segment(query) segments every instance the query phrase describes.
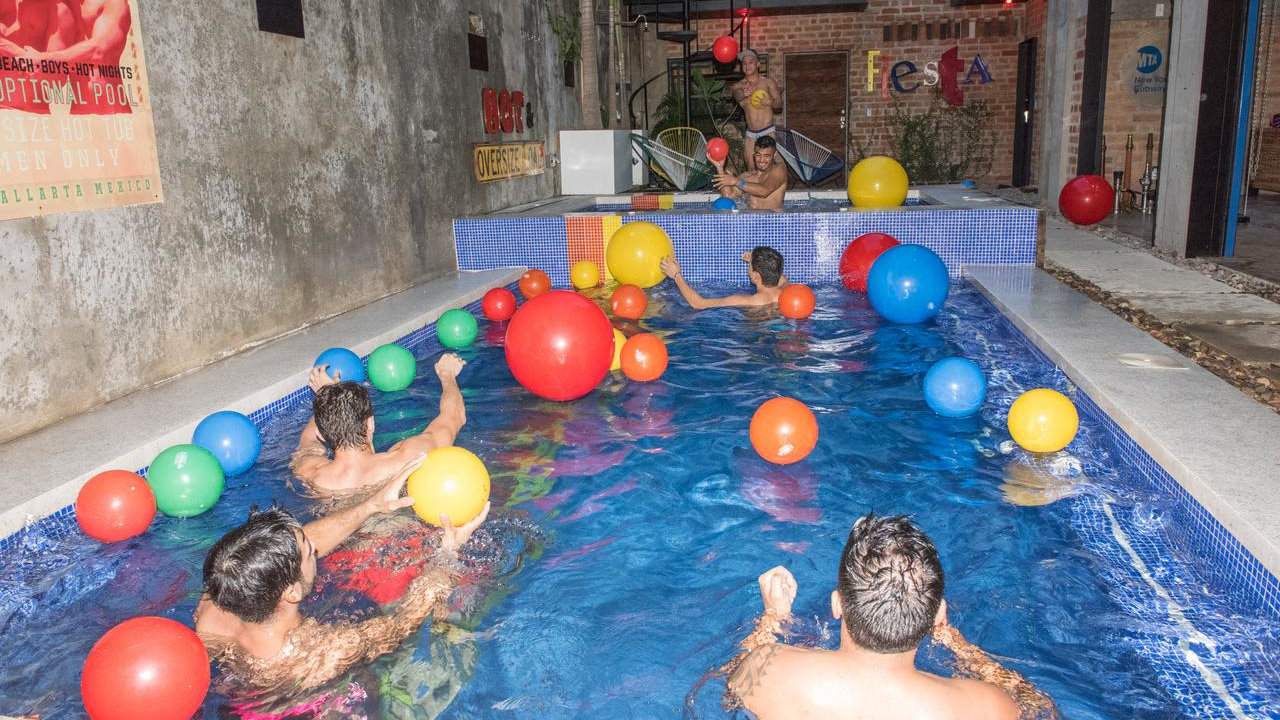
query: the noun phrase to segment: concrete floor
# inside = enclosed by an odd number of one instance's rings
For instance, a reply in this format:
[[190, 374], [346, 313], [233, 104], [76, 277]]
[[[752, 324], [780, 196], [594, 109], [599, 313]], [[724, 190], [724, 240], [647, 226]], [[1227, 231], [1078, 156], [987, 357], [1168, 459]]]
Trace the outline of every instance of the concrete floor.
[[1261, 192], [1258, 196], [1250, 198], [1246, 211], [1250, 221], [1237, 225], [1237, 251], [1234, 257], [1215, 259], [1221, 264], [1271, 282], [1280, 283], [1280, 193]]

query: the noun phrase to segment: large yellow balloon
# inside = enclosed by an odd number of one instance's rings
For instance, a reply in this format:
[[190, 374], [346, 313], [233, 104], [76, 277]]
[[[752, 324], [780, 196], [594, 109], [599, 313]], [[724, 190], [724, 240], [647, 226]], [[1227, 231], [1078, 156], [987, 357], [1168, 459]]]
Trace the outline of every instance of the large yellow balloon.
[[1079, 424], [1078, 412], [1070, 399], [1055, 390], [1041, 388], [1027, 391], [1015, 400], [1009, 411], [1007, 422], [1010, 434], [1017, 443], [1028, 451], [1039, 453], [1057, 452], [1070, 444], [1076, 434]]
[[648, 222], [638, 221], [623, 224], [610, 238], [607, 246], [606, 261], [610, 272], [621, 284], [633, 284], [643, 288], [653, 287], [665, 279], [659, 265], [662, 258], [675, 255], [671, 241], [663, 228]]
[[908, 188], [908, 176], [900, 163], [891, 157], [883, 156], [870, 156], [858, 162], [849, 174], [847, 191], [850, 201], [857, 208], [887, 208], [901, 206], [906, 199]]
[[622, 349], [626, 342], [627, 338], [621, 331], [615, 328], [613, 331], [614, 343], [613, 359], [610, 369], [611, 372], [621, 370], [621, 355]]
[[440, 527], [440, 515], [446, 515], [455, 527], [466, 524], [479, 515], [490, 496], [490, 478], [484, 463], [470, 451], [457, 447], [447, 447], [429, 451], [424, 462], [407, 480], [407, 494], [415, 500], [414, 510], [424, 521]]
[[581, 260], [574, 264], [571, 270], [571, 281], [574, 287], [578, 289], [587, 289], [596, 287], [599, 284], [600, 278], [598, 266], [593, 262], [589, 260]]

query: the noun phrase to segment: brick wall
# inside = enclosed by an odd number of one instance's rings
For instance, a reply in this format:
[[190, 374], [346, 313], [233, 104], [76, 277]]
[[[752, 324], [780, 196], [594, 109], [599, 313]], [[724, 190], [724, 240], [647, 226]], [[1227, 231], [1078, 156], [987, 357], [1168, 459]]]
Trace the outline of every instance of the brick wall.
[[[914, 109], [929, 106], [929, 89], [922, 87], [912, 95], [890, 91], [891, 99], [882, 98], [878, 77], [873, 92], [867, 93], [867, 50], [879, 50], [893, 60], [912, 60], [922, 71], [925, 62], [936, 61], [945, 50], [955, 46], [967, 65], [957, 78], [962, 80], [975, 53], [981, 55], [994, 81], [988, 84], [964, 85], [966, 101], [985, 100], [991, 108], [996, 147], [991, 172], [983, 179], [988, 182], [1009, 182], [1011, 172], [1018, 43], [1025, 37], [1025, 5], [1019, 4], [1009, 9], [994, 5], [954, 8], [948, 0], [902, 0], [892, 3], [875, 3], [865, 12], [761, 16], [750, 18], [750, 43], [753, 49], [769, 55], [769, 75], [784, 82], [786, 53], [821, 51], [849, 51], [849, 149], [852, 157], [859, 146], [869, 153], [888, 153], [893, 98]], [[727, 19], [697, 21], [699, 48], [709, 48], [712, 42], [727, 30]], [[938, 23], [960, 23], [961, 37], [939, 38]], [[679, 46], [671, 43], [667, 52], [678, 56]], [[891, 26], [892, 39], [885, 40], [886, 26]], [[1043, 0], [1034, 0], [1040, 5], [1039, 18], [1043, 18]], [[933, 38], [929, 39], [929, 24], [934, 25]]]
[[[1152, 91], [1162, 87], [1167, 74], [1169, 21], [1167, 17], [1158, 19], [1116, 20], [1111, 23], [1104, 122], [1107, 153], [1104, 163], [1108, 181], [1112, 180], [1112, 170], [1124, 170], [1125, 146], [1128, 136], [1132, 135], [1134, 145], [1131, 168], [1125, 184], [1127, 188], [1136, 192], [1140, 189], [1139, 180], [1145, 167], [1147, 134], [1152, 133], [1154, 140], [1152, 162], [1158, 166], [1163, 106], [1165, 93]], [[1149, 45], [1160, 49], [1163, 58], [1160, 67], [1150, 74], [1138, 71], [1138, 49]]]
[[1071, 72], [1072, 79], [1068, 104], [1067, 145], [1067, 176], [1073, 176], [1077, 173], [1080, 130], [1080, 114], [1082, 101], [1083, 75], [1085, 60], [1085, 44], [1087, 33], [1087, 15], [1074, 19], [1075, 31], [1074, 46], [1076, 50], [1073, 56]]

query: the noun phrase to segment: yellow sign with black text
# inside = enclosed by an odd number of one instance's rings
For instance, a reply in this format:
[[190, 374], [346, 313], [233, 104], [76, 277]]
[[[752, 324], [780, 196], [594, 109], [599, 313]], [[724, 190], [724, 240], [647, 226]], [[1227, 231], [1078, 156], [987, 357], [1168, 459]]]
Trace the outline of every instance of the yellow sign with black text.
[[475, 144], [473, 153], [475, 176], [479, 182], [490, 182], [517, 177], [539, 175], [545, 171], [545, 151], [543, 142], [515, 142], [511, 143], [487, 144]]

